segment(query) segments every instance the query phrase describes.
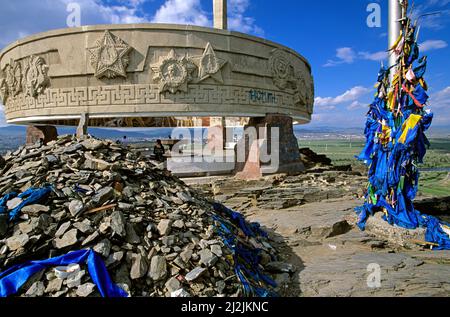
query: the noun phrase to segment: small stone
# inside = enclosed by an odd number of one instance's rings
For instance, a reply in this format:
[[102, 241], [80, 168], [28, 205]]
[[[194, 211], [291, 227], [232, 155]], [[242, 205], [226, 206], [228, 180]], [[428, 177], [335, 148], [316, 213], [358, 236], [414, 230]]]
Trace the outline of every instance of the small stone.
[[113, 165], [103, 160], [95, 158], [94, 156], [89, 153], [85, 153], [85, 157], [86, 159], [83, 166], [85, 169], [103, 171], [110, 170], [112, 166]]
[[184, 289], [180, 289], [176, 291], [171, 293], [171, 297], [176, 298], [182, 298], [191, 297], [191, 294], [185, 290]]
[[80, 144], [73, 144], [75, 145], [71, 145], [65, 148], [64, 153], [65, 154], [71, 154], [83, 149], [83, 146]]
[[124, 255], [124, 252], [122, 251], [118, 251], [120, 252], [116, 252], [112, 254], [111, 254], [105, 262], [105, 264], [107, 267], [111, 265], [119, 262], [123, 259]]
[[170, 247], [174, 245], [176, 241], [176, 240], [175, 236], [171, 235], [172, 236], [164, 236], [161, 240], [164, 245], [165, 246]]
[[279, 286], [287, 285], [290, 281], [290, 277], [289, 273], [283, 273], [281, 274], [277, 274], [275, 277], [275, 283]]
[[185, 192], [178, 192], [177, 195], [177, 197], [181, 199], [184, 203], [189, 202], [194, 202], [193, 198], [187, 193]]
[[92, 203], [96, 206], [100, 206], [104, 204], [105, 202], [114, 197], [114, 189], [111, 187], [107, 187], [100, 189], [97, 193], [92, 199]]
[[157, 227], [158, 231], [161, 236], [164, 236], [169, 234], [171, 230], [172, 221], [168, 219], [162, 219], [159, 223]]
[[50, 281], [49, 282], [46, 289], [45, 290], [46, 293], [52, 293], [60, 291], [63, 283], [63, 280], [59, 278], [56, 278]]
[[69, 228], [70, 228], [71, 224], [71, 222], [69, 221], [67, 222], [62, 224], [58, 229], [55, 234], [55, 237], [58, 238], [59, 238], [64, 235]]
[[17, 198], [12, 199], [7, 202], [7, 206], [8, 210], [11, 210], [15, 208], [22, 203], [23, 200], [21, 198], [15, 197]]
[[138, 279], [143, 277], [147, 274], [148, 268], [148, 264], [146, 259], [140, 254], [134, 254], [132, 258], [132, 265], [130, 275], [131, 279]]
[[95, 284], [91, 283], [88, 283], [78, 286], [78, 288], [76, 292], [77, 296], [82, 297], [87, 297], [94, 292], [95, 286], [96, 288]]
[[105, 239], [103, 240], [94, 246], [93, 250], [104, 257], [105, 258], [107, 258], [109, 256], [111, 248], [111, 242], [107, 239]]
[[165, 284], [166, 289], [171, 293], [176, 291], [180, 289], [181, 288], [181, 284], [179, 280], [174, 277], [173, 277], [169, 279]]
[[206, 269], [201, 267], [197, 267], [191, 271], [185, 276], [185, 280], [188, 282], [192, 282], [196, 280], [203, 274], [206, 272]]
[[8, 246], [7, 245], [3, 245], [0, 249], [0, 255], [2, 255], [6, 254], [9, 250]]
[[94, 233], [89, 236], [82, 242], [82, 246], [84, 246], [96, 240], [100, 235], [98, 231], [95, 231]]
[[125, 220], [122, 212], [120, 211], [116, 211], [111, 214], [111, 227], [115, 234], [116, 234], [122, 237], [126, 237], [126, 233]]
[[133, 205], [132, 204], [128, 204], [121, 202], [119, 202], [118, 207], [120, 209], [126, 211], [131, 211], [129, 210], [133, 209]]
[[139, 237], [134, 229], [134, 227], [131, 223], [127, 223], [126, 226], [126, 241], [131, 244], [139, 244], [141, 241]]
[[65, 282], [68, 287], [71, 288], [77, 287], [81, 285], [81, 280], [84, 276], [86, 273], [83, 269], [75, 274], [68, 277]]
[[78, 230], [77, 229], [73, 229], [69, 231], [68, 231], [63, 237], [56, 239], [53, 241], [53, 245], [58, 249], [62, 249], [66, 247], [74, 245], [78, 242], [77, 237]]
[[85, 221], [81, 222], [74, 223], [74, 225], [73, 226], [83, 233], [90, 234], [94, 231], [94, 230], [89, 223], [89, 221], [86, 221], [87, 219]]
[[54, 298], [60, 297], [64, 295], [68, 292], [68, 288], [64, 288], [64, 289], [55, 293], [52, 297], [56, 297]]
[[37, 204], [33, 204], [35, 205], [29, 205], [22, 208], [21, 212], [25, 214], [27, 214], [31, 216], [37, 216], [41, 213], [46, 213], [50, 211], [50, 207]]
[[199, 252], [200, 258], [200, 264], [204, 264], [206, 267], [210, 267], [214, 265], [218, 260], [217, 256], [216, 256], [208, 249], [204, 249]]
[[273, 273], [294, 273], [295, 271], [295, 269], [293, 265], [288, 263], [280, 262], [269, 262], [265, 267], [266, 270]]
[[150, 278], [155, 281], [158, 281], [164, 278], [167, 274], [167, 265], [166, 260], [164, 257], [160, 256], [154, 256], [151, 260], [149, 275]]
[[178, 256], [178, 253], [174, 253], [174, 256], [175, 258], [172, 263], [173, 264], [178, 268], [183, 269], [183, 271], [186, 267], [186, 263], [182, 260], [180, 256]]
[[75, 217], [80, 214], [85, 210], [85, 206], [84, 206], [83, 202], [82, 202], [78, 200], [72, 200], [69, 205], [69, 210], [72, 216]]
[[45, 155], [46, 160], [50, 163], [52, 164], [57, 162], [59, 161], [57, 157], [53, 155], [47, 155], [46, 157]]
[[219, 258], [222, 257], [223, 253], [222, 248], [218, 245], [212, 245], [210, 248], [212, 253], [219, 257]]
[[18, 250], [19, 249], [23, 247], [27, 244], [29, 240], [29, 236], [26, 234], [19, 234], [21, 235], [16, 235], [11, 237], [6, 240], [6, 244], [8, 248], [12, 251]]
[[217, 291], [219, 294], [223, 294], [224, 291], [226, 287], [226, 283], [223, 281], [220, 281], [216, 282], [216, 287]]
[[35, 282], [28, 290], [25, 294], [25, 296], [30, 297], [41, 297], [44, 295], [45, 289], [43, 282], [39, 281], [37, 282]]
[[91, 138], [92, 139], [88, 139], [82, 142], [81, 141], [81, 145], [85, 147], [85, 148], [89, 150], [94, 151], [98, 150], [104, 146], [102, 145], [104, 145], [102, 141]]
[[176, 220], [172, 225], [172, 227], [179, 229], [183, 229], [185, 225], [183, 220]]

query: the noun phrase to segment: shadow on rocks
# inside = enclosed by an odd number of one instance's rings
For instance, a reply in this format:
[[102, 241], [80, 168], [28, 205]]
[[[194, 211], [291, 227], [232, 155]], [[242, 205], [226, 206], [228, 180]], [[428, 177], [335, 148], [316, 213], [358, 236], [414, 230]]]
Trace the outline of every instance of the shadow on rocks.
[[299, 297], [301, 294], [299, 277], [301, 272], [305, 267], [301, 258], [297, 255], [289, 244], [287, 238], [277, 233], [272, 229], [263, 226], [262, 229], [268, 233], [272, 246], [277, 250], [278, 258], [276, 261], [266, 264], [265, 267], [266, 271], [271, 274], [277, 284], [277, 294], [281, 297]]

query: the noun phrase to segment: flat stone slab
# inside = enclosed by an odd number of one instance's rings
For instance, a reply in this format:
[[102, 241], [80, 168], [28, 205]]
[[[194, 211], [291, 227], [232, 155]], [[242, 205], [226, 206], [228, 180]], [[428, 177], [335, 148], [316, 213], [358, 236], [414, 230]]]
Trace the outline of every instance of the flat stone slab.
[[[366, 223], [366, 232], [387, 240], [392, 243], [405, 247], [411, 248], [417, 246], [417, 242], [421, 241], [424, 242], [426, 229], [422, 228], [418, 228], [413, 230], [402, 228], [395, 225], [391, 225], [381, 217], [384, 215], [380, 212], [369, 218]], [[350, 217], [352, 224], [356, 224], [358, 220], [357, 216], [354, 215]]]

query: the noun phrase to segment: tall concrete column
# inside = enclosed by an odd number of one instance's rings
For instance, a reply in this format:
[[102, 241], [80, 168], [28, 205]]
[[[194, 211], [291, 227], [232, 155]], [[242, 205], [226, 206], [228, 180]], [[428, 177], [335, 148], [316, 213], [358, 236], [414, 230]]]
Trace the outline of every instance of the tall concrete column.
[[[389, 0], [389, 49], [394, 45], [400, 34], [401, 29], [402, 25], [400, 21], [402, 17], [402, 8], [399, 0]], [[397, 58], [395, 53], [391, 52], [389, 59], [389, 67], [391, 67], [397, 63]], [[396, 68], [392, 68], [390, 74], [390, 78], [391, 82], [396, 72]]]
[[227, 16], [227, 0], [213, 0], [214, 21], [214, 28], [226, 30], [228, 29]]

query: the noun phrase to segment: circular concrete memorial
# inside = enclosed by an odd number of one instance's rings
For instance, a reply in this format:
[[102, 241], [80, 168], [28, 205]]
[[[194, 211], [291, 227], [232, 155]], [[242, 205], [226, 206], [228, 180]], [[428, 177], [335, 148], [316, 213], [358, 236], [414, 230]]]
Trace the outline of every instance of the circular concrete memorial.
[[310, 122], [313, 109], [314, 88], [310, 65], [301, 55], [285, 46], [263, 39], [245, 34], [218, 29], [180, 25], [146, 24], [105, 25], [57, 30], [39, 34], [22, 39], [6, 47], [0, 54], [0, 97], [5, 107], [5, 113], [8, 124], [41, 125], [77, 125], [82, 114], [89, 115], [89, 126], [118, 127], [146, 127], [203, 126], [202, 118], [217, 117], [241, 118], [264, 117], [268, 114], [276, 114], [290, 117], [300, 123]]

